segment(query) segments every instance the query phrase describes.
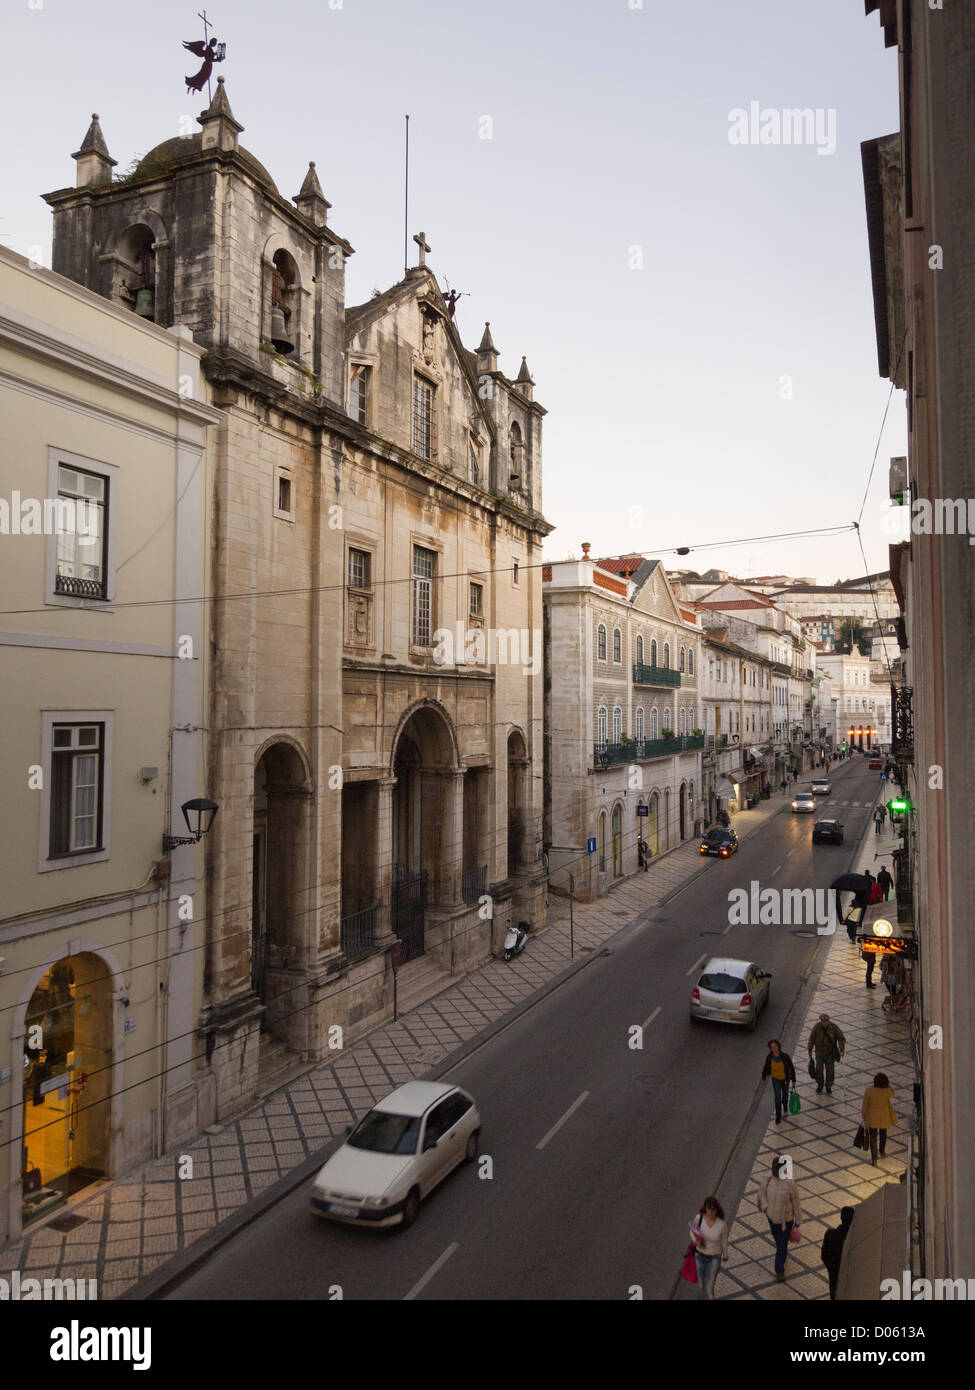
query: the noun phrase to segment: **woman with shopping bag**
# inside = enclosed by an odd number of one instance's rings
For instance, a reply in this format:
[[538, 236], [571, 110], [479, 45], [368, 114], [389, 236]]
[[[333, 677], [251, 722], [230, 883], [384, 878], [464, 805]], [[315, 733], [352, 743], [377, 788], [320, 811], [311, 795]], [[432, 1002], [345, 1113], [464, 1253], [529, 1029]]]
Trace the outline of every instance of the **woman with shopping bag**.
[[728, 1258], [728, 1229], [723, 1210], [716, 1197], [708, 1196], [689, 1225], [696, 1272], [704, 1300], [714, 1300], [714, 1290], [720, 1263]]
[[862, 1101], [861, 1112], [865, 1136], [869, 1135], [869, 1144], [872, 1166], [878, 1166], [878, 1140], [880, 1158], [885, 1156], [888, 1128], [897, 1122], [898, 1118], [892, 1104], [893, 1090], [885, 1073], [880, 1072], [875, 1075], [872, 1085], [866, 1088]]

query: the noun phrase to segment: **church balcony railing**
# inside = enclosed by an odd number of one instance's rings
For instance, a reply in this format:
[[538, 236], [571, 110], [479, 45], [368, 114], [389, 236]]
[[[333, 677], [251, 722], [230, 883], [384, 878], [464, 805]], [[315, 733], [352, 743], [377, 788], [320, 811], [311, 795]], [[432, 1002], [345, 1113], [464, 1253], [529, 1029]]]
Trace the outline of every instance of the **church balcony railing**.
[[376, 905], [343, 917], [340, 922], [340, 942], [343, 953], [350, 958], [365, 954], [374, 948], [378, 906]]
[[479, 867], [463, 869], [462, 874], [462, 899], [465, 904], [476, 903], [486, 890], [487, 872], [487, 864]]

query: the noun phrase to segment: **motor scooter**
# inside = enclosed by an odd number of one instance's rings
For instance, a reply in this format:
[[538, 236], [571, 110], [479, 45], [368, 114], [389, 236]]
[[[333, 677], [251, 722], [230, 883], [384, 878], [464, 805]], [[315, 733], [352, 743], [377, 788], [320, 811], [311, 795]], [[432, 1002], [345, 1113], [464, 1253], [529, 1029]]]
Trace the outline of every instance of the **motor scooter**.
[[522, 952], [526, 943], [531, 924], [527, 921], [518, 922], [517, 927], [513, 925], [508, 930], [504, 944], [503, 957], [506, 962]]

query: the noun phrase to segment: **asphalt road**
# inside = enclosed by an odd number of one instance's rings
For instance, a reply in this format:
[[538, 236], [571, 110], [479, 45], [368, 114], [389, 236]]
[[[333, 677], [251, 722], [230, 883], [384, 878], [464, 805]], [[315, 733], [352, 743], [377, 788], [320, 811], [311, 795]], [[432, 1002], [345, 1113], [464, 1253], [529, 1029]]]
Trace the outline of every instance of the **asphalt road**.
[[[714, 862], [644, 924], [622, 931], [590, 965], [453, 1069], [447, 1076], [475, 1095], [483, 1120], [481, 1151], [493, 1161], [491, 1177], [463, 1165], [431, 1196], [407, 1233], [367, 1231], [325, 1223], [310, 1214], [307, 1182], [237, 1235], [168, 1296], [174, 1299], [329, 1299], [339, 1288], [344, 1299], [628, 1299], [638, 1285], [645, 1300], [673, 1297], [688, 1221], [705, 1195], [716, 1191], [729, 1210], [736, 1206], [771, 1105], [770, 1089], [754, 1104], [768, 1037], [778, 1035], [799, 1064], [804, 1060], [802, 1000], [826, 940], [811, 926], [728, 926], [728, 890], [733, 887], [823, 888], [851, 866], [879, 787], [880, 775], [859, 758], [832, 767], [833, 796], [820, 799], [819, 815], [834, 814], [846, 824], [845, 845], [811, 845], [812, 816], [783, 810], [744, 840], [736, 857]], [[708, 954], [753, 960], [773, 973], [771, 1000], [757, 1031], [689, 1022], [688, 995]], [[645, 1025], [642, 1051], [627, 1045], [632, 1025]], [[539, 1143], [569, 1110], [573, 1111], [543, 1147]]]

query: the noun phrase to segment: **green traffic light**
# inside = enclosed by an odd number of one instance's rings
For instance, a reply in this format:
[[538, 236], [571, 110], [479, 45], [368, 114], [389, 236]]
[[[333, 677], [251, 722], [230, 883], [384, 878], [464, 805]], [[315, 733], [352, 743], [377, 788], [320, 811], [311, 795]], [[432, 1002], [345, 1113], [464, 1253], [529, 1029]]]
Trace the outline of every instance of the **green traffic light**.
[[892, 800], [887, 803], [888, 809], [891, 813], [905, 813], [911, 809], [909, 801], [903, 800]]

